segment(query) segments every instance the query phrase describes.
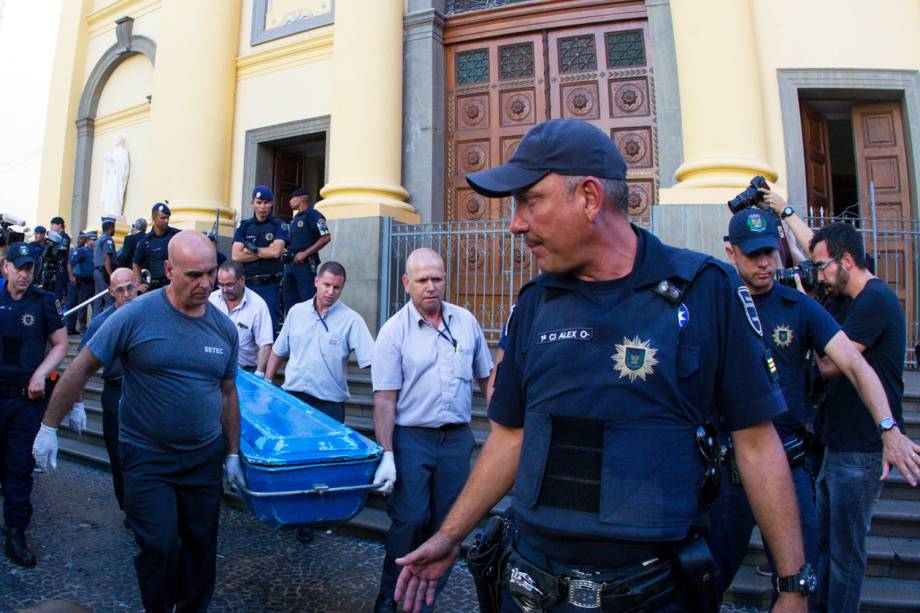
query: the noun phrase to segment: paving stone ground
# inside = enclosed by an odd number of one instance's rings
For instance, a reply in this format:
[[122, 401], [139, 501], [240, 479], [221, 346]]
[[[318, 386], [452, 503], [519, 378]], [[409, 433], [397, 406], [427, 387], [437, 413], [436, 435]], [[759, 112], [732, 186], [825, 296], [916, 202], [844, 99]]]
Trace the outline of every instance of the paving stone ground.
[[[132, 561], [137, 549], [130, 532], [122, 527], [122, 516], [114, 500], [108, 472], [62, 459], [56, 473], [37, 476], [33, 499], [35, 512], [28, 539], [40, 562], [35, 569], [21, 569], [0, 555], [0, 613], [12, 612], [45, 600], [60, 599], [80, 603], [98, 613], [143, 611]], [[225, 506], [221, 514], [216, 591], [209, 611], [241, 613], [324, 612], [347, 613], [371, 611], [384, 553], [382, 544], [335, 532], [317, 532], [312, 543], [300, 543], [292, 530], [267, 528], [245, 511]], [[473, 583], [464, 565], [459, 564], [438, 601], [437, 612], [478, 612]], [[757, 609], [725, 606], [722, 612], [757, 613]]]

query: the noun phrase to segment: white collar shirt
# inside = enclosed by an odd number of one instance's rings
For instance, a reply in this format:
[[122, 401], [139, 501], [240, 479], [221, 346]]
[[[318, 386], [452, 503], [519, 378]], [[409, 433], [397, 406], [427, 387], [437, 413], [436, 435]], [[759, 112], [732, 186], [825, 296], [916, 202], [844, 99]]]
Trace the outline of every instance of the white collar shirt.
[[469, 423], [471, 416], [472, 382], [489, 376], [494, 362], [479, 323], [467, 309], [442, 301], [442, 321], [439, 329], [435, 329], [409, 302], [384, 324], [375, 343], [372, 376], [374, 391], [399, 390], [395, 421], [398, 426], [428, 427], [435, 428], [450, 424]]
[[233, 322], [239, 336], [238, 366], [251, 368], [257, 366], [258, 351], [260, 347], [272, 344], [273, 338], [272, 321], [266, 302], [258, 294], [246, 287], [243, 296], [239, 304], [231, 310], [220, 289], [213, 291], [208, 300]]
[[315, 306], [314, 298], [290, 308], [272, 351], [280, 356], [289, 358], [285, 370], [284, 390], [305, 393], [319, 399], [334, 402], [341, 402], [350, 397], [346, 376], [346, 365], [350, 354], [353, 350], [359, 366], [365, 368], [371, 364], [374, 342], [366, 324], [359, 314], [340, 301], [335, 302], [321, 318]]

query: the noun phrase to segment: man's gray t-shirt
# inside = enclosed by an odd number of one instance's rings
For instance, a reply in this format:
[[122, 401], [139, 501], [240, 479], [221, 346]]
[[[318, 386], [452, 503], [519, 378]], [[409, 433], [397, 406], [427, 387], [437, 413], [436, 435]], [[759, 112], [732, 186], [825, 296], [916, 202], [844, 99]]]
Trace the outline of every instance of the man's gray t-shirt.
[[206, 313], [199, 317], [190, 317], [175, 309], [169, 301], [164, 288], [150, 292], [125, 305], [110, 316], [87, 344], [89, 351], [104, 364], [119, 356], [125, 370], [119, 418], [119, 440], [151, 450], [189, 451], [203, 447], [222, 435], [220, 416], [222, 407], [221, 380], [235, 379], [237, 371], [238, 335], [231, 321], [211, 304], [206, 303]]

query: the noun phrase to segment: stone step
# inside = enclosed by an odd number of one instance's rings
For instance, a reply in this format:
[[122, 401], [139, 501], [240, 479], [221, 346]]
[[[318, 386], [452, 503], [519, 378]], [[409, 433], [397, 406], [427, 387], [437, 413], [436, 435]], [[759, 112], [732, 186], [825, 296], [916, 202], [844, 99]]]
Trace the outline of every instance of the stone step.
[[[920, 611], [920, 581], [867, 576], [863, 584], [860, 609], [861, 613], [903, 613]], [[733, 583], [725, 595], [726, 602], [747, 606], [760, 607], [769, 607], [772, 588], [769, 578], [759, 575], [753, 567], [745, 565], [741, 567]]]

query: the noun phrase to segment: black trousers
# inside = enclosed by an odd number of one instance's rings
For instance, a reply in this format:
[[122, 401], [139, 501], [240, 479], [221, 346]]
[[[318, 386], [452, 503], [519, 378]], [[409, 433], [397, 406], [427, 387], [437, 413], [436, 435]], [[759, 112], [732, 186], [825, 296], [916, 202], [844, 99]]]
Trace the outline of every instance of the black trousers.
[[32, 400], [21, 398], [0, 398], [0, 484], [3, 496], [3, 512], [5, 524], [8, 529], [27, 528], [32, 516], [32, 507], [30, 497], [33, 485], [33, 469], [32, 444], [39, 429], [46, 406], [46, 399]]
[[345, 417], [344, 406], [344, 402], [336, 402], [319, 399], [311, 395], [301, 392], [290, 392], [297, 398], [305, 402], [341, 423], [344, 423]]
[[177, 613], [203, 612], [207, 610], [215, 586], [218, 520], [222, 485], [222, 465], [226, 451], [226, 441], [221, 437], [202, 448], [185, 452], [153, 451], [123, 442], [119, 443], [124, 481], [124, 500], [127, 519], [141, 550], [134, 559], [142, 600], [147, 613], [172, 612], [174, 605]]
[[101, 400], [103, 411], [103, 436], [109, 458], [115, 495], [120, 509], [124, 510], [124, 491], [122, 469], [118, 448], [119, 420], [118, 421], [119, 404], [121, 397], [121, 385], [108, 380], [106, 380], [102, 391]]

